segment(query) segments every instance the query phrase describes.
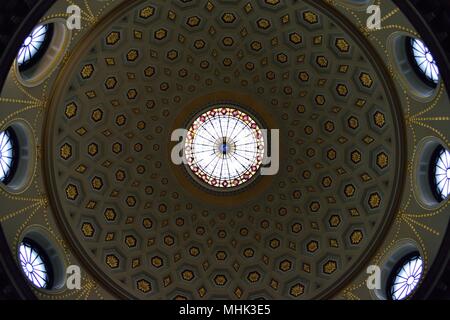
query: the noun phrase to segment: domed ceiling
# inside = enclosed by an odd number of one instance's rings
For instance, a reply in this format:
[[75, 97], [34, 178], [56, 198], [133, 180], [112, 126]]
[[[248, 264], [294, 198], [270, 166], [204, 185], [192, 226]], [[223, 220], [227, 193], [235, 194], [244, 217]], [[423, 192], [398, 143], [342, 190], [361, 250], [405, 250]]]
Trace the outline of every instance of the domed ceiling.
[[[383, 268], [402, 243], [416, 247], [424, 260], [425, 273], [436, 254], [448, 220], [446, 204], [431, 204], [421, 198], [415, 173], [421, 158], [421, 142], [433, 136], [447, 146], [448, 132], [441, 120], [448, 119], [448, 98], [441, 82], [431, 95], [416, 95], [399, 73], [389, 41], [399, 34], [420, 37], [391, 2], [380, 31], [365, 28], [365, 10], [350, 1], [284, 1], [280, 0], [238, 1], [153, 1], [76, 2], [82, 9], [83, 29], [72, 31], [64, 50], [45, 80], [34, 82], [22, 76], [14, 65], [0, 98], [2, 129], [20, 120], [33, 137], [28, 184], [14, 191], [2, 186], [0, 194], [9, 213], [0, 215], [0, 219], [15, 257], [21, 240], [29, 232], [48, 237], [64, 266], [80, 265], [83, 276], [82, 294], [61, 288], [52, 291], [32, 288], [40, 299], [121, 298], [156, 299], [188, 298], [193, 299], [255, 299], [380, 298], [365, 287], [366, 268], [374, 264]], [[262, 175], [258, 166], [234, 188], [191, 172], [196, 165], [175, 164], [171, 154], [178, 141], [170, 137], [177, 128], [189, 129], [197, 118], [210, 115], [212, 109], [249, 121], [254, 129], [279, 129], [279, 169], [275, 175]], [[228, 124], [227, 133], [208, 134], [220, 141], [219, 157], [238, 149], [240, 136], [228, 144], [222, 136], [234, 136]], [[66, 6], [58, 1], [41, 21], [57, 22]], [[258, 136], [262, 148], [276, 150], [277, 139], [273, 132], [271, 138]]]

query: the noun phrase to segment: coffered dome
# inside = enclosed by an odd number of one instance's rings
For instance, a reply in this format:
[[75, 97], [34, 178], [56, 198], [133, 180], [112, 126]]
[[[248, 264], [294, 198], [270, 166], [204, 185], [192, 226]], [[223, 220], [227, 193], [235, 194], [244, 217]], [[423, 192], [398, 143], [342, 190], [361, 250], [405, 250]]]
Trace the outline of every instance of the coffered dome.
[[[82, 269], [83, 298], [194, 299], [320, 299], [410, 299], [427, 276], [446, 233], [450, 170], [448, 142], [449, 99], [439, 64], [417, 30], [393, 2], [384, 6], [381, 30], [366, 27], [366, 3], [359, 1], [288, 1], [278, 0], [232, 1], [118, 1], [101, 2], [74, 1], [82, 10], [82, 29], [71, 31], [60, 17], [67, 5], [57, 0], [40, 19], [23, 45], [6, 79], [0, 99], [0, 192], [6, 211], [0, 219], [8, 248], [38, 299], [70, 299], [78, 297], [66, 288], [66, 267], [76, 265]], [[365, 285], [370, 265], [380, 267], [382, 286], [374, 291]], [[414, 261], [420, 261], [420, 275], [407, 281], [407, 291], [398, 280], [404, 274], [418, 275]], [[35, 269], [30, 257], [37, 256], [43, 267]]]

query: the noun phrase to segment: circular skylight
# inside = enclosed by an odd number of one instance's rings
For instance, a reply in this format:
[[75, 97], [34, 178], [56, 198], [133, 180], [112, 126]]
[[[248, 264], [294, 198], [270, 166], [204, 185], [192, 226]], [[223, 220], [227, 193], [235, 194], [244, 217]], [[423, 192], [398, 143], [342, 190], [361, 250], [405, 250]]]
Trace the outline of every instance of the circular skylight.
[[421, 257], [418, 253], [414, 253], [407, 256], [401, 261], [399, 266], [394, 272], [393, 278], [392, 282], [390, 286], [390, 296], [392, 300], [401, 300], [405, 299], [412, 294], [417, 287], [423, 272], [423, 261]]
[[439, 82], [439, 70], [436, 62], [433, 56], [427, 46], [420, 39], [410, 38], [410, 48], [412, 55], [414, 59], [414, 63], [418, 69], [417, 72], [423, 76], [426, 80], [435, 85]]
[[450, 152], [444, 148], [440, 147], [437, 151], [435, 161], [432, 165], [434, 166], [434, 181], [436, 194], [438, 195], [439, 201], [446, 199], [450, 194]]
[[7, 130], [5, 131], [0, 131], [0, 182], [5, 184], [10, 181], [12, 176], [15, 159], [15, 149], [16, 147], [13, 139], [11, 130]]
[[24, 41], [19, 51], [17, 58], [17, 62], [20, 67], [32, 62], [33, 58], [37, 56], [39, 52], [43, 50], [45, 45], [48, 40], [50, 31], [49, 25], [45, 24], [47, 25], [42, 25], [35, 28], [28, 36]]
[[23, 272], [28, 279], [32, 284], [38, 288], [42, 288], [47, 289], [50, 285], [49, 269], [49, 265], [46, 260], [42, 251], [35, 243], [24, 239], [19, 248], [19, 257], [21, 265]]
[[246, 113], [231, 106], [225, 105], [207, 111], [200, 115], [192, 124], [188, 130], [185, 146], [185, 154], [190, 170], [199, 178], [208, 185], [219, 188], [229, 188], [236, 187], [250, 180], [258, 171], [261, 165], [264, 154], [264, 140], [262, 132], [256, 122]]

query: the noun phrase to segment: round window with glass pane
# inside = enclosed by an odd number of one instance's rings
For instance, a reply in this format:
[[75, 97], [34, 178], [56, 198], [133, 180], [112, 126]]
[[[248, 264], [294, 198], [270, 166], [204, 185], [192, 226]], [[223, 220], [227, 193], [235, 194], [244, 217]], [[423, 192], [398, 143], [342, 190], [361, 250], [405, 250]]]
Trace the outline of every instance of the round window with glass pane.
[[238, 187], [250, 181], [258, 172], [263, 161], [265, 144], [262, 131], [256, 121], [247, 113], [230, 104], [224, 104], [212, 108], [204, 112], [194, 120], [188, 129], [184, 150], [189, 170], [202, 182], [208, 186], [223, 190]]

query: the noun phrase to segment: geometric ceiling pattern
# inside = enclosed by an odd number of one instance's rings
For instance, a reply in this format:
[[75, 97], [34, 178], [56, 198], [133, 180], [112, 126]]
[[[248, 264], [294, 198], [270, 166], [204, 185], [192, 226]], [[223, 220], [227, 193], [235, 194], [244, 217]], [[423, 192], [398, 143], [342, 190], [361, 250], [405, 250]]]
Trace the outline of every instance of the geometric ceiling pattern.
[[[302, 1], [288, 6], [279, 1], [229, 2], [215, 4], [192, 1], [155, 2], [126, 7], [81, 49], [81, 57], [63, 77], [50, 122], [49, 174], [58, 212], [77, 250], [88, 259], [100, 277], [128, 296], [142, 298], [166, 298], [176, 296], [194, 298], [314, 298], [328, 294], [359, 266], [376, 243], [393, 214], [399, 176], [401, 142], [397, 108], [386, 85], [380, 81], [380, 67], [368, 53], [369, 48], [341, 26], [335, 19]], [[171, 164], [169, 136], [174, 129], [183, 128], [210, 104], [219, 101], [229, 102], [252, 112], [269, 129], [281, 128], [280, 170], [276, 176], [261, 176], [245, 189], [229, 195], [212, 193], [191, 180], [184, 167]]]

